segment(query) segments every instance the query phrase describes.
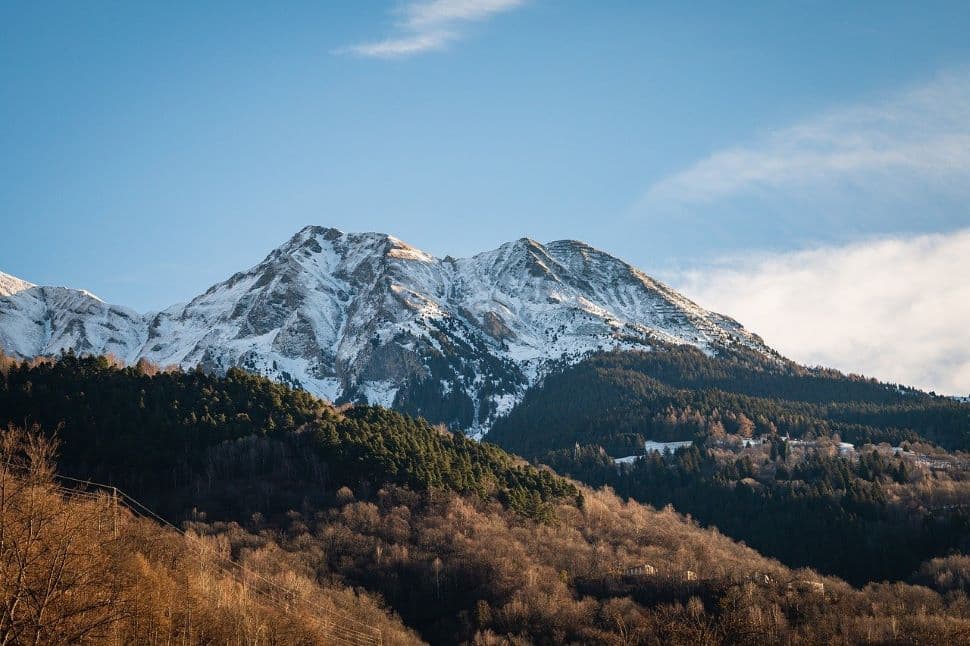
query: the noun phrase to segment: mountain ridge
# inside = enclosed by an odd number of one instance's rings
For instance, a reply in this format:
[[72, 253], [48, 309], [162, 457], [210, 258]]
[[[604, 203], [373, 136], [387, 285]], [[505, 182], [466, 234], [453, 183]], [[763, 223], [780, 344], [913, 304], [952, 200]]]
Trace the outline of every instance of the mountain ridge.
[[0, 296], [8, 296], [36, 286], [33, 284], [4, 272], [0, 272]]
[[241, 367], [305, 389], [334, 401], [361, 401], [390, 406], [481, 435], [551, 368], [605, 349], [649, 349], [655, 341], [693, 345], [708, 353], [739, 345], [777, 357], [757, 336], [729, 317], [709, 312], [634, 266], [578, 240], [557, 240], [544, 245], [525, 237], [467, 258], [438, 258], [385, 233], [347, 233], [322, 226], [306, 226], [248, 270], [238, 272], [185, 303], [145, 314], [105, 303], [88, 292], [59, 287], [38, 287], [12, 277], [0, 284], [13, 286], [0, 293], [0, 348], [22, 358], [68, 351], [97, 354], [110, 352], [131, 364], [143, 358], [162, 364], [224, 372], [231, 367]]

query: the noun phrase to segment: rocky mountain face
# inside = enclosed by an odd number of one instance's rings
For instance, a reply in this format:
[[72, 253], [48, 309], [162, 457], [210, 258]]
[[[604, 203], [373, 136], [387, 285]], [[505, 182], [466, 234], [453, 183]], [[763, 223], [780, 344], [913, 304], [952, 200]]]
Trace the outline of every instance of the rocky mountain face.
[[0, 272], [0, 348], [8, 354], [24, 358], [56, 354], [63, 350], [72, 349], [76, 352], [98, 354], [111, 353], [124, 358], [134, 357], [146, 335], [147, 325], [143, 317], [133, 310], [105, 303], [89, 292], [64, 287], [36, 286]]
[[0, 344], [6, 353], [22, 357], [55, 354], [68, 348], [81, 353], [112, 353], [131, 363], [143, 357], [160, 364], [221, 371], [236, 366], [281, 380], [335, 401], [367, 401], [393, 407], [478, 434], [487, 430], [496, 417], [508, 411], [546, 372], [561, 362], [574, 362], [596, 349], [647, 348], [656, 340], [695, 345], [709, 353], [738, 344], [769, 353], [761, 340], [732, 319], [705, 310], [621, 260], [574, 240], [541, 244], [524, 238], [466, 259], [438, 259], [386, 234], [346, 233], [323, 227], [306, 227], [248, 271], [235, 274], [187, 303], [145, 315], [103, 302], [88, 292], [60, 287], [39, 287], [0, 273]]

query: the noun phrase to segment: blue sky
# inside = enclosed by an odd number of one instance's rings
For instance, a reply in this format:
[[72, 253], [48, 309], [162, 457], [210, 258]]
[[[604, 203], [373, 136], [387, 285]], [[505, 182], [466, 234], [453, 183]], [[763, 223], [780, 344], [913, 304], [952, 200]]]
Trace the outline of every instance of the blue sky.
[[[583, 239], [678, 284], [697, 285], [698, 274], [733, 258], [840, 248], [870, 241], [926, 239], [919, 235], [951, 235], [970, 226], [970, 2], [855, 2], [678, 3], [461, 0], [332, 3], [92, 2], [5, 2], [0, 5], [0, 211], [4, 241], [0, 269], [35, 283], [75, 285], [144, 311], [184, 300], [256, 261], [306, 223], [390, 232], [436, 255], [467, 255], [518, 237]], [[757, 331], [760, 315], [732, 312]]]

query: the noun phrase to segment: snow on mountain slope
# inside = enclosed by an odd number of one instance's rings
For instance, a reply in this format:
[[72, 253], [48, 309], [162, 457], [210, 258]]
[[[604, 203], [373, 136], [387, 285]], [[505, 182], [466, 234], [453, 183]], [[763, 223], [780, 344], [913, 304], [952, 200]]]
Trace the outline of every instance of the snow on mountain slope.
[[8, 296], [27, 289], [34, 287], [34, 285], [13, 276], [0, 272], [0, 297], [4, 296]]
[[80, 353], [111, 353], [127, 361], [136, 361], [145, 335], [146, 325], [141, 315], [129, 309], [107, 304], [88, 292], [62, 287], [43, 287], [31, 286], [0, 297], [0, 348], [14, 356], [27, 357], [58, 354], [63, 350], [72, 349]]
[[574, 361], [595, 350], [615, 348], [648, 348], [654, 340], [693, 344], [709, 352], [737, 343], [769, 353], [761, 341], [731, 319], [707, 311], [628, 264], [578, 241], [558, 241], [543, 245], [524, 238], [466, 259], [435, 258], [393, 237], [375, 233], [346, 233], [322, 227], [306, 227], [251, 269], [240, 272], [188, 302], [143, 317], [73, 289], [26, 286], [0, 299], [0, 343], [7, 352], [26, 357], [72, 348], [80, 352], [111, 352], [131, 362], [143, 356], [156, 362], [221, 371], [237, 366], [282, 380], [333, 400], [364, 400], [394, 407], [476, 433], [487, 430], [494, 418], [510, 409], [541, 376], [557, 363]]

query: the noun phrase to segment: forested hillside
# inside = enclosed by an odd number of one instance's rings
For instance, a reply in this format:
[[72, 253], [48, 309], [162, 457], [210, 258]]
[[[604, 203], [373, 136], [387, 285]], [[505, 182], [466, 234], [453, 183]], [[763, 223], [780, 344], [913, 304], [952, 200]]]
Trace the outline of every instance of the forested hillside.
[[794, 438], [840, 436], [842, 440], [856, 444], [928, 440], [950, 450], [970, 450], [970, 406], [915, 390], [821, 369], [807, 369], [790, 363], [774, 361], [744, 350], [724, 351], [712, 358], [691, 346], [658, 346], [654, 352], [621, 352], [600, 354], [549, 376], [541, 386], [527, 393], [522, 403], [495, 424], [487, 439], [524, 456], [535, 457], [554, 449], [570, 448], [576, 443], [601, 445], [614, 457], [634, 454], [644, 440], [685, 440], [726, 434], [750, 435], [788, 435]]
[[[595, 486], [610, 485], [618, 494], [658, 506], [668, 505], [794, 566], [811, 566], [859, 584], [881, 580], [906, 580], [929, 558], [970, 550], [970, 459], [943, 453], [932, 441], [951, 449], [965, 449], [970, 431], [970, 406], [945, 398], [830, 371], [807, 369], [742, 352], [709, 357], [691, 347], [668, 347], [656, 352], [603, 354], [551, 376], [505, 419], [500, 420], [487, 438]], [[666, 455], [656, 453], [619, 465], [613, 458], [642, 454], [643, 441], [691, 440], [694, 446]]]
[[[575, 498], [577, 490], [568, 482], [518, 460], [491, 444], [480, 443], [389, 410], [361, 405], [341, 412], [305, 392], [232, 368], [224, 378], [200, 372], [160, 372], [145, 362], [135, 367], [118, 367], [103, 357], [78, 357], [69, 353], [58, 360], [37, 362], [34, 367], [9, 362], [0, 389], [0, 424], [38, 425], [56, 432], [63, 445], [59, 464], [65, 473], [118, 484], [167, 506], [173, 503], [172, 491], [182, 491], [204, 473], [209, 481], [225, 478], [247, 460], [255, 460], [269, 472], [278, 467], [287, 482], [298, 474], [320, 494], [345, 486], [368, 489], [387, 482], [423, 490], [437, 488], [497, 499], [523, 513], [540, 517], [550, 500], [561, 497]], [[286, 487], [276, 493], [286, 505], [308, 494], [299, 487]], [[243, 514], [253, 502], [245, 498], [227, 502]], [[192, 498], [184, 501], [189, 508], [203, 502]], [[249, 486], [270, 487], [269, 479]]]
[[418, 636], [385, 610], [377, 597], [332, 581], [313, 580], [286, 552], [254, 535], [244, 535], [248, 544], [231, 554], [226, 536], [204, 532], [179, 532], [148, 518], [133, 500], [124, 505], [116, 491], [85, 487], [71, 488], [54, 473], [52, 459], [56, 446], [42, 437], [11, 428], [0, 433], [0, 644], [89, 645], [107, 646], [129, 644], [254, 644], [271, 642], [282, 645], [317, 644], [398, 645], [422, 643]]
[[[792, 569], [676, 513], [622, 500], [609, 491], [574, 484], [488, 444], [479, 444], [392, 412], [366, 407], [340, 410], [264, 379], [234, 372], [222, 379], [198, 373], [158, 372], [151, 365], [123, 369], [104, 359], [68, 357], [31, 366], [4, 361], [0, 409], [6, 421], [42, 423], [44, 432], [57, 431], [64, 473], [120, 484], [230, 561], [277, 576], [320, 603], [346, 604], [351, 587], [360, 595], [359, 615], [385, 628], [388, 643], [406, 643], [417, 635], [433, 643], [621, 644], [887, 642], [956, 643], [970, 639], [970, 610], [962, 561], [952, 559], [929, 562], [919, 572], [921, 586], [877, 583], [860, 589], [808, 569]], [[169, 579], [145, 604], [170, 622], [188, 621], [183, 605], [192, 599], [192, 619], [215, 628], [204, 634], [170, 627], [153, 633], [151, 622], [126, 629], [141, 643], [199, 643], [236, 639], [255, 644], [274, 643], [277, 618], [269, 611], [245, 608], [245, 599], [211, 616], [205, 608], [221, 584], [196, 577], [200, 563], [161, 550], [160, 526], [139, 526], [144, 538], [126, 544], [122, 552], [98, 551], [142, 597]], [[334, 643], [307, 623], [285, 624], [306, 643]], [[99, 598], [98, 586], [81, 582], [71, 598]], [[4, 527], [19, 521], [18, 508], [4, 509]], [[106, 570], [105, 585], [115, 585], [114, 569]], [[2, 589], [7, 605], [18, 588]], [[92, 634], [78, 642], [104, 643]], [[134, 573], [124, 564], [145, 562]], [[10, 429], [3, 437], [24, 437]]]

